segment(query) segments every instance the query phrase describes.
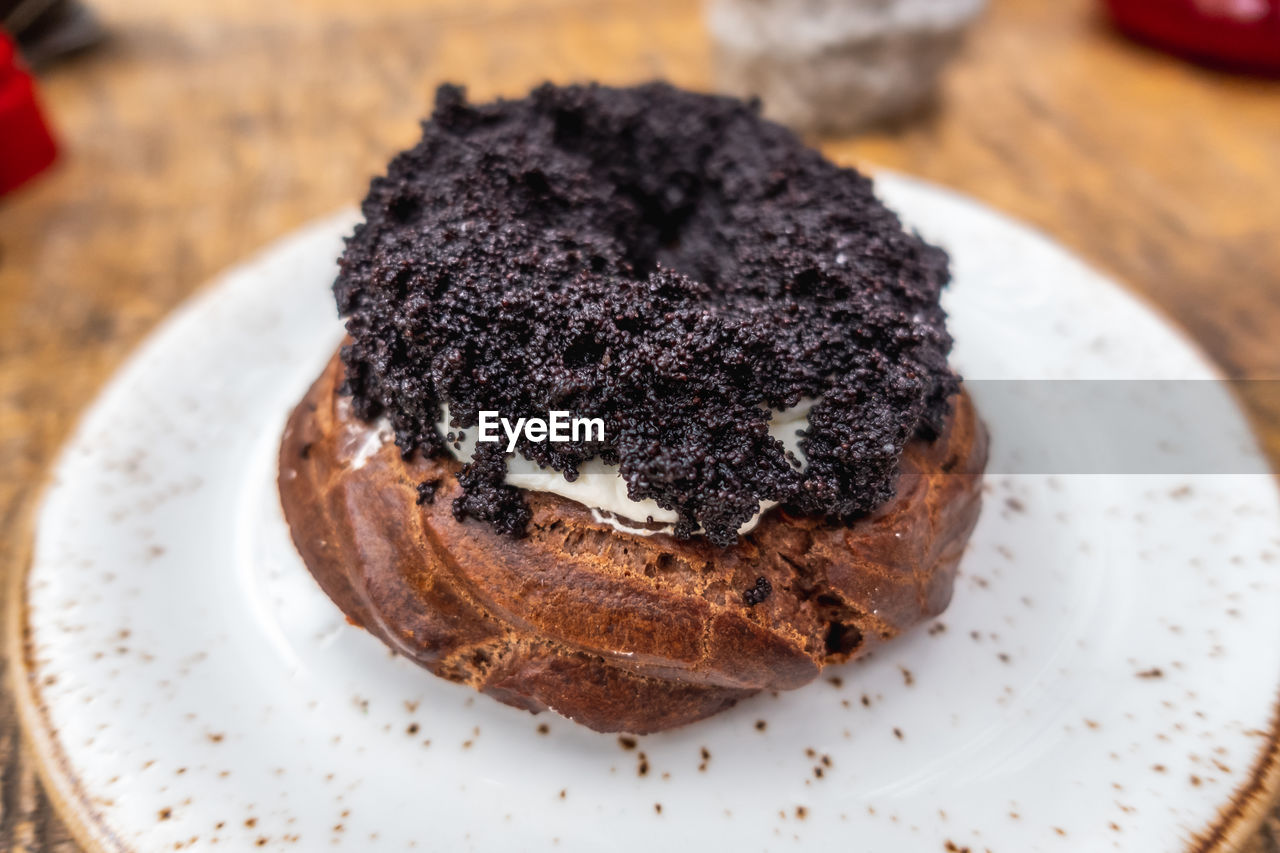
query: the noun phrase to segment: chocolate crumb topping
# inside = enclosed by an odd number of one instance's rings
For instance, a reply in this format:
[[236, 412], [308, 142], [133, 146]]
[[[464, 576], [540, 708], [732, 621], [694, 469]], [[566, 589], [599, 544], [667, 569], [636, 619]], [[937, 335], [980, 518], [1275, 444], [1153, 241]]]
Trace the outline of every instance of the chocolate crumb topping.
[[743, 592], [743, 601], [749, 606], [754, 606], [763, 602], [771, 595], [773, 591], [772, 586], [766, 577], [761, 576], [757, 578], [754, 586]]
[[441, 484], [441, 480], [433, 478], [418, 484], [416, 488], [417, 493], [416, 504], [420, 506], [432, 503]]
[[[893, 497], [901, 450], [910, 439], [937, 435], [959, 383], [945, 361], [951, 343], [937, 298], [948, 277], [946, 254], [912, 234], [874, 196], [869, 178], [825, 160], [788, 130], [760, 118], [754, 104], [652, 84], [633, 88], [543, 85], [523, 99], [471, 106], [457, 86], [442, 86], [420, 143], [394, 158], [385, 176], [375, 178], [363, 206], [364, 221], [349, 240], [333, 290], [353, 342], [343, 353], [354, 411], [365, 420], [387, 415], [402, 453], [446, 454], [437, 423], [447, 402], [453, 430], [473, 428], [484, 408], [515, 419], [560, 409], [605, 420], [605, 442], [518, 443], [515, 451], [574, 480], [581, 463], [594, 457], [618, 466], [632, 500], [650, 499], [678, 513], [674, 534], [727, 546], [766, 499], [798, 511], [849, 521]], [[505, 445], [484, 443], [460, 473], [454, 516], [480, 519], [513, 536], [525, 530], [530, 513], [522, 492], [505, 484]], [[801, 444], [808, 466], [800, 471], [767, 429], [772, 410], [793, 407], [803, 398], [816, 399]]]

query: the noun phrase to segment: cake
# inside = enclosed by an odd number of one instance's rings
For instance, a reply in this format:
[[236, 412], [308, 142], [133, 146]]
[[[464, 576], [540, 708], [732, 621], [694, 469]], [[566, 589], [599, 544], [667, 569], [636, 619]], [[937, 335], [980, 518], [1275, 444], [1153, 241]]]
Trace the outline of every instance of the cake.
[[[828, 665], [856, 657], [942, 611], [950, 600], [956, 566], [978, 515], [987, 434], [946, 359], [951, 343], [938, 297], [948, 278], [946, 254], [905, 229], [860, 173], [832, 164], [743, 101], [652, 84], [630, 88], [545, 85], [521, 99], [472, 106], [458, 87], [442, 87], [420, 141], [373, 181], [333, 289], [350, 336], [290, 417], [280, 449], [279, 488], [294, 541], [310, 572], [349, 619], [432, 672], [525, 710], [553, 710], [596, 730], [648, 733], [705, 718], [758, 691], [800, 688]], [[596, 426], [552, 440], [557, 412]]]
[[899, 119], [921, 109], [935, 94], [942, 71], [962, 48], [966, 31], [986, 3], [981, 0], [709, 0], [707, 20], [714, 51], [715, 84], [725, 92], [762, 98], [765, 115], [803, 132], [844, 133]]

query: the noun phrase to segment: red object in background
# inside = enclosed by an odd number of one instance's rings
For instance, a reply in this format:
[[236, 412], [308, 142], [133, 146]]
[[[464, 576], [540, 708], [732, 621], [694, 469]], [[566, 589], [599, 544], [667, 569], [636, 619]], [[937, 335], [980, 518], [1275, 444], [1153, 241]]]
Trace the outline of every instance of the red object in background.
[[1273, 74], [1280, 73], [1280, 0], [1106, 0], [1115, 21], [1122, 29], [1139, 38], [1183, 55], [1241, 69]]
[[0, 32], [0, 195], [12, 190], [48, 167], [56, 158], [57, 148], [39, 109], [32, 78], [18, 66], [16, 47], [4, 32]]

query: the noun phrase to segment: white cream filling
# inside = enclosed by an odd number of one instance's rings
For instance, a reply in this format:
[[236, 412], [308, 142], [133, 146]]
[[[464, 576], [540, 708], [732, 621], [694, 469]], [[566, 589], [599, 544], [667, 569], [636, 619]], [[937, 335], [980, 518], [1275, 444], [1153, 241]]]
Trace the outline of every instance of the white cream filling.
[[[672, 531], [679, 515], [673, 510], [664, 509], [651, 499], [637, 501], [628, 497], [626, 481], [620, 476], [617, 465], [607, 465], [596, 458], [579, 465], [578, 479], [569, 482], [558, 470], [544, 468], [516, 452], [507, 459], [506, 483], [522, 489], [554, 493], [589, 508], [596, 522], [606, 523], [620, 531], [643, 536]], [[807, 462], [799, 446], [801, 432], [807, 428], [809, 412], [816, 400], [805, 399], [793, 407], [773, 414], [768, 430], [800, 464], [801, 471]], [[462, 439], [448, 445], [450, 452], [462, 462], [470, 461], [475, 451], [477, 429], [464, 429]], [[777, 504], [772, 501], [762, 501], [758, 512], [738, 529], [745, 534], [757, 525], [762, 514]], [[449, 412], [446, 405], [443, 418], [436, 424], [442, 435], [460, 432], [449, 426]], [[625, 522], [657, 524], [662, 527], [632, 527]]]
[[351, 459], [351, 467], [355, 470], [359, 470], [386, 444], [394, 440], [394, 432], [389, 420], [385, 416], [380, 418], [357, 447]]

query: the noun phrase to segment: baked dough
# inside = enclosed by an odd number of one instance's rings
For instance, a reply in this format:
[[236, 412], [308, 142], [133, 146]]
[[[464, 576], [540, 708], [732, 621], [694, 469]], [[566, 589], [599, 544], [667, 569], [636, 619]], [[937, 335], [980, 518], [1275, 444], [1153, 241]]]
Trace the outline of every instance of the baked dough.
[[[351, 621], [437, 675], [475, 688], [507, 704], [535, 712], [550, 709], [598, 731], [655, 732], [703, 719], [761, 690], [793, 689], [814, 680], [825, 665], [850, 660], [943, 611], [951, 597], [956, 566], [978, 516], [988, 437], [966, 394], [958, 393], [944, 429], [934, 442], [915, 440], [904, 450], [896, 496], [868, 517], [843, 525], [773, 509], [733, 547], [719, 548], [702, 539], [625, 533], [594, 519], [589, 508], [550, 493], [527, 493], [532, 515], [524, 538], [512, 538], [475, 519], [458, 522], [451, 511], [459, 463], [451, 459], [403, 458], [393, 441], [380, 442], [376, 426], [353, 417], [349, 399], [340, 395], [344, 367], [336, 355], [289, 418], [280, 449], [279, 489], [293, 539], [310, 572]], [[763, 576], [773, 592], [752, 606], [743, 595]], [[434, 499], [419, 503], [418, 484], [438, 482]]]

